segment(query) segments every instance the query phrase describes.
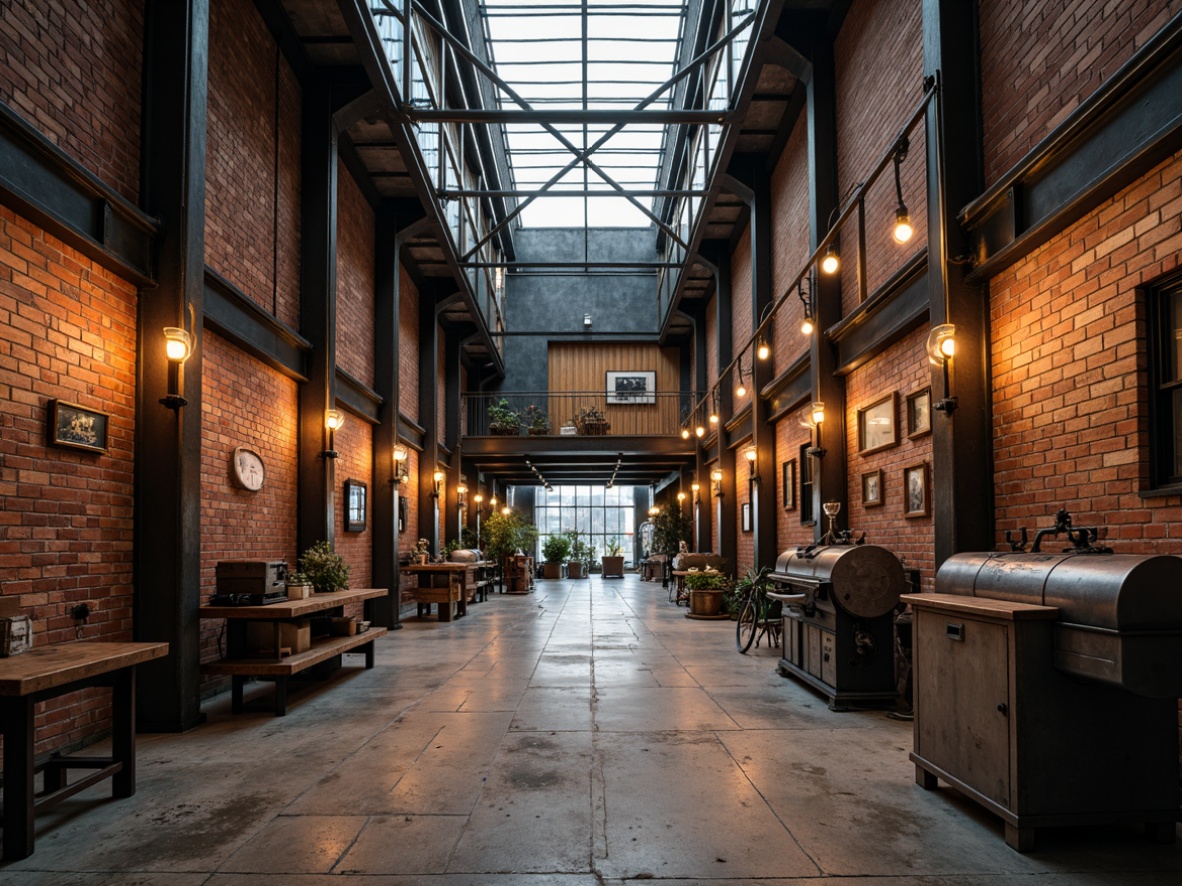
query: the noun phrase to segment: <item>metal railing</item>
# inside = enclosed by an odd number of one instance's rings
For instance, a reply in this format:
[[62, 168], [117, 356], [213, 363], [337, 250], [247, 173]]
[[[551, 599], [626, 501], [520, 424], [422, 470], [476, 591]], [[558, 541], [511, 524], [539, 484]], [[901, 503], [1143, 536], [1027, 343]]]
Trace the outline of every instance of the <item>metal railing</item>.
[[[597, 392], [515, 392], [469, 393], [463, 395], [464, 434], [472, 436], [501, 435], [605, 435], [670, 436], [679, 434], [683, 419], [694, 399], [691, 393], [621, 392]], [[516, 415], [517, 421], [496, 421], [498, 414]]]

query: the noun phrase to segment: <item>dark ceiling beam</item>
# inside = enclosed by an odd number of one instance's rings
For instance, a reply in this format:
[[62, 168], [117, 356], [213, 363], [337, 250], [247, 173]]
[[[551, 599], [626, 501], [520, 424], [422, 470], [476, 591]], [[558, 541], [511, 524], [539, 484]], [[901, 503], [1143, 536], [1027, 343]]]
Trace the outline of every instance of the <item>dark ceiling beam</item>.
[[[616, 196], [614, 192], [601, 189], [518, 189], [487, 190], [475, 189], [445, 189], [438, 192], [438, 196], [443, 199], [462, 197], [529, 197], [533, 196], [580, 197], [607, 197]], [[709, 191], [688, 189], [629, 189], [629, 193], [638, 197], [691, 197], [708, 195]]]
[[638, 124], [660, 124], [726, 125], [734, 121], [733, 115], [722, 111], [665, 109], [648, 110], [566, 109], [499, 110], [475, 109], [416, 109], [405, 105], [404, 112], [410, 122], [436, 123], [501, 124], [544, 124], [567, 125], [613, 124], [629, 125]]

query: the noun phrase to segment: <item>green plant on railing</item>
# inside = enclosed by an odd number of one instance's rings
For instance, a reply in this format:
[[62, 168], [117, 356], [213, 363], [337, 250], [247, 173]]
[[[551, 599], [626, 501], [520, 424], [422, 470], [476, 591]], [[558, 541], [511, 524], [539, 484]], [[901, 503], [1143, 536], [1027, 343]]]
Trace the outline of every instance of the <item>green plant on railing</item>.
[[542, 547], [542, 553], [546, 563], [560, 563], [568, 559], [571, 548], [571, 544], [569, 538], [561, 533], [548, 536]]
[[508, 400], [503, 398], [498, 401], [489, 405], [488, 410], [489, 423], [488, 428], [490, 433], [496, 435], [517, 435], [520, 431], [522, 420], [521, 413], [511, 408]]
[[319, 541], [307, 550], [298, 560], [299, 571], [307, 576], [318, 593], [333, 592], [347, 588], [350, 567], [341, 556], [335, 553], [327, 541]]
[[551, 430], [551, 425], [546, 412], [536, 405], [530, 404], [526, 409], [523, 416], [524, 422], [529, 434], [534, 435], [542, 435], [549, 434]]

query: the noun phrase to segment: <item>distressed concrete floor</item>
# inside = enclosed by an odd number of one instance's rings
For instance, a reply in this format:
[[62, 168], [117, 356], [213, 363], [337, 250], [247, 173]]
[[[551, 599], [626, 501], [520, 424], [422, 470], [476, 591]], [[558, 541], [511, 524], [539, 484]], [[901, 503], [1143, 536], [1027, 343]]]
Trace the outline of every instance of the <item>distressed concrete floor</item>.
[[[0, 884], [244, 886], [311, 886], [353, 879], [369, 884], [585, 886], [653, 880], [676, 883], [975, 886], [1016, 883], [1038, 886], [1178, 886], [1182, 881], [1182, 843], [1163, 847], [1144, 841], [1139, 828], [1083, 828], [1040, 831], [1038, 851], [1021, 856], [1004, 845], [1001, 822], [948, 788], [926, 793], [914, 784], [910, 725], [876, 712], [832, 713], [818, 696], [775, 673], [776, 654], [762, 648], [742, 657], [734, 649], [734, 623], [687, 620], [657, 584], [626, 580], [543, 581], [530, 596], [495, 596], [452, 624], [409, 618], [404, 629], [379, 640], [375, 669], [344, 668], [326, 682], [295, 687], [284, 719], [263, 712], [231, 716], [227, 696], [206, 704], [208, 723], [186, 734], [141, 736], [137, 795], [114, 802], [104, 784], [38, 818], [36, 853], [24, 862], [0, 863]], [[265, 698], [270, 687], [257, 686], [247, 696]]]

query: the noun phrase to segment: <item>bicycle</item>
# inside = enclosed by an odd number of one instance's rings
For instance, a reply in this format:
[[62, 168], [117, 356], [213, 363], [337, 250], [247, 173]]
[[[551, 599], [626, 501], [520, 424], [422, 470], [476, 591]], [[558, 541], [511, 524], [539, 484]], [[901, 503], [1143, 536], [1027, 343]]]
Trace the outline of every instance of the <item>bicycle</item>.
[[770, 584], [767, 577], [771, 569], [764, 567], [758, 571], [748, 570], [747, 574], [737, 585], [744, 590], [743, 601], [740, 607], [736, 630], [736, 644], [739, 652], [745, 654], [763, 638], [767, 638], [769, 648], [779, 648], [782, 625], [782, 601], [770, 599], [767, 594]]

